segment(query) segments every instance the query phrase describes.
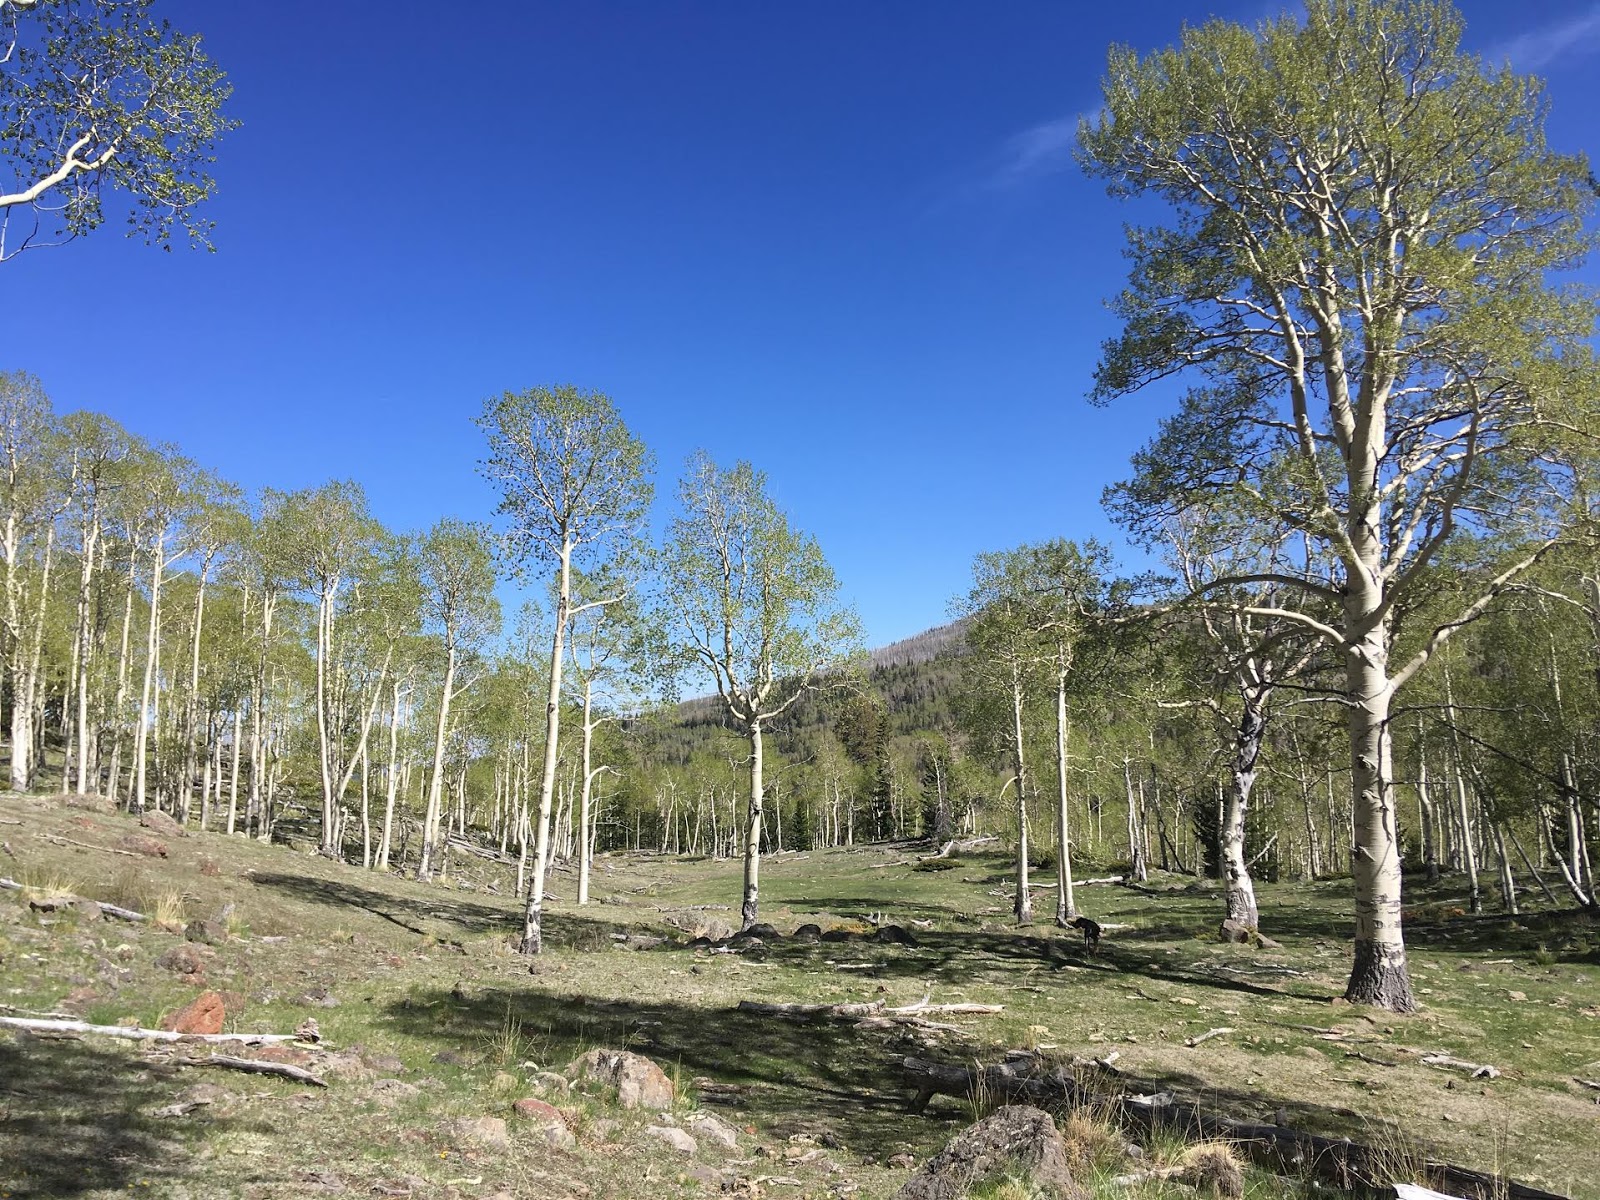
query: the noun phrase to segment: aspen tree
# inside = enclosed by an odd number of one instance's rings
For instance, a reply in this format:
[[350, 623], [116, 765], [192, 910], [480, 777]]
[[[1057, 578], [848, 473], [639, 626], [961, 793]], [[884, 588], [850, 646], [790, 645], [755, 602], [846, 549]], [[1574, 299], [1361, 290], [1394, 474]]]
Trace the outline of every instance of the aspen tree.
[[[1576, 264], [1590, 244], [1582, 223], [1594, 200], [1586, 162], [1545, 145], [1542, 85], [1462, 52], [1460, 14], [1445, 0], [1309, 0], [1303, 20], [1287, 15], [1252, 29], [1220, 20], [1185, 29], [1178, 46], [1143, 56], [1125, 47], [1112, 50], [1100, 114], [1080, 125], [1079, 160], [1118, 197], [1164, 200], [1173, 219], [1129, 230], [1130, 284], [1112, 305], [1123, 327], [1106, 345], [1091, 396], [1104, 402], [1176, 375], [1196, 381], [1136, 463], [1132, 494], [1152, 519], [1227, 496], [1265, 524], [1302, 533], [1315, 550], [1279, 582], [1336, 609], [1329, 621], [1287, 608], [1342, 656], [1351, 782], [1356, 936], [1347, 999], [1403, 1012], [1415, 1008], [1401, 926], [1401, 864], [1394, 795], [1390, 716], [1394, 695], [1451, 632], [1474, 618], [1553, 541], [1564, 482], [1546, 452], [1592, 422], [1597, 384], [1588, 338], [1596, 310], [1590, 294], [1549, 285], [1546, 273]], [[1489, 575], [1479, 594], [1391, 663], [1395, 616], [1462, 525], [1524, 527], [1531, 550]]]

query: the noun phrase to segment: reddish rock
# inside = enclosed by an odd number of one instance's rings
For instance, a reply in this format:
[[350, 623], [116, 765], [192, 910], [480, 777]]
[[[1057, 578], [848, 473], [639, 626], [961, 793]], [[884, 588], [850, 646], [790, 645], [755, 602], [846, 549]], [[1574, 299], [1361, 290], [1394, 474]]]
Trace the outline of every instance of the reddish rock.
[[152, 857], [167, 858], [169, 851], [166, 844], [154, 838], [132, 834], [121, 837], [118, 843], [119, 848], [137, 855]]
[[543, 1122], [562, 1122], [562, 1116], [555, 1107], [538, 1098], [528, 1097], [514, 1101], [513, 1109], [519, 1116]]
[[221, 869], [215, 861], [208, 859], [201, 861], [199, 868], [199, 872], [202, 876], [215, 878], [222, 875]]
[[198, 952], [187, 942], [174, 947], [156, 959], [156, 966], [180, 975], [199, 975], [203, 970], [203, 962]]
[[182, 825], [170, 815], [160, 810], [152, 810], [140, 815], [139, 824], [142, 828], [148, 829], [159, 835], [169, 837], [181, 837], [185, 835]]
[[185, 1034], [215, 1035], [222, 1033], [225, 1015], [225, 1007], [221, 996], [213, 991], [206, 991], [178, 1012], [163, 1019], [161, 1025], [163, 1029]]
[[63, 793], [51, 798], [56, 802], [73, 809], [109, 814], [115, 811], [115, 805], [103, 796], [94, 793], [80, 794]]

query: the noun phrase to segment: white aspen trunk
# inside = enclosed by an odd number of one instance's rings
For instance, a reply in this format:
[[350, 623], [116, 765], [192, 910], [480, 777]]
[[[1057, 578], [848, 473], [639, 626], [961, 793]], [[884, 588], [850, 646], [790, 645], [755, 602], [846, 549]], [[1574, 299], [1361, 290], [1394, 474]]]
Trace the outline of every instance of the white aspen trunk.
[[1482, 897], [1479, 875], [1478, 856], [1473, 829], [1467, 787], [1458, 755], [1455, 765], [1454, 784], [1457, 807], [1457, 816], [1462, 832], [1462, 844], [1463, 862], [1469, 884], [1469, 911], [1475, 914], [1482, 913]]
[[[1057, 885], [1056, 924], [1064, 927], [1077, 916], [1071, 858], [1071, 840], [1067, 767], [1068, 726], [1066, 697], [1068, 678], [1064, 652], [1058, 652], [1059, 671], [1057, 680], [1056, 715], [1056, 748], [1058, 783], [1057, 806]], [[936, 765], [936, 786], [943, 790]], [[938, 803], [945, 804], [941, 795]]]
[[242, 748], [242, 711], [237, 698], [234, 704], [232, 728], [231, 766], [229, 774], [229, 801], [226, 833], [231, 836], [235, 834], [237, 825], [240, 773]]
[[1516, 895], [1515, 879], [1508, 853], [1505, 836], [1501, 823], [1489, 821], [1498, 861], [1498, 875], [1504, 909], [1511, 915], [1519, 915], [1520, 911]]
[[359, 772], [360, 776], [362, 838], [363, 848], [363, 869], [370, 869], [372, 864], [372, 838], [369, 783], [369, 755], [367, 746], [364, 741], [361, 747]]
[[214, 763], [220, 766], [220, 759], [214, 747], [220, 744], [215, 735], [215, 713], [208, 704], [205, 726], [203, 769], [201, 781], [201, 797], [200, 828], [202, 832], [209, 831], [213, 809], [212, 792]]
[[159, 695], [152, 697], [152, 686], [159, 663], [159, 625], [160, 591], [164, 571], [165, 529], [157, 532], [153, 540], [152, 589], [150, 599], [146, 656], [138, 721], [135, 729], [134, 766], [135, 778], [131, 808], [135, 811], [144, 811], [147, 799], [147, 768], [149, 731], [156, 724]]
[[1347, 630], [1366, 629], [1346, 650], [1347, 720], [1351, 750], [1353, 835], [1350, 862], [1355, 891], [1356, 927], [1354, 962], [1345, 997], [1352, 1002], [1371, 1004], [1397, 1012], [1415, 1010], [1401, 926], [1401, 863], [1392, 782], [1391, 743], [1388, 726], [1392, 689], [1387, 673], [1388, 632], [1386, 621], [1369, 616], [1378, 610], [1379, 594], [1371, 576], [1353, 576], [1347, 588]]
[[[191, 645], [191, 666], [189, 691], [185, 708], [185, 745], [182, 763], [177, 806], [180, 810], [179, 820], [186, 824], [189, 816], [194, 776], [198, 768], [199, 720], [200, 701], [199, 692], [201, 639], [207, 578], [212, 561], [212, 554], [208, 553], [204, 558], [198, 578]], [[205, 798], [202, 794], [202, 809], [205, 809]]]
[[40, 675], [44, 631], [48, 612], [49, 582], [52, 569], [55, 526], [52, 522], [47, 525], [36, 616], [25, 647], [20, 639], [14, 648], [21, 670], [14, 673], [12, 739], [12, 780], [14, 790], [27, 791], [33, 784], [35, 742], [41, 733], [43, 720]]
[[126, 710], [129, 679], [131, 624], [137, 563], [135, 554], [130, 551], [130, 561], [121, 630], [116, 689], [113, 704], [112, 720], [114, 725], [112, 753], [107, 792], [108, 799], [115, 805], [119, 803], [121, 762], [126, 732]]
[[745, 833], [743, 887], [741, 907], [741, 929], [748, 929], [758, 922], [759, 898], [760, 846], [763, 819], [764, 783], [764, 751], [762, 719], [758, 716], [748, 722], [748, 733], [751, 749], [750, 794]]
[[319, 597], [316, 657], [315, 702], [319, 748], [319, 763], [322, 791], [322, 854], [333, 858], [340, 858], [328, 718], [327, 673], [327, 659], [331, 649], [333, 600], [337, 587], [337, 579], [323, 582]]
[[1258, 929], [1259, 913], [1245, 850], [1246, 823], [1251, 795], [1257, 777], [1259, 757], [1266, 725], [1267, 691], [1247, 689], [1235, 740], [1235, 750], [1222, 824], [1219, 836], [1227, 918], [1249, 929]]
[[245, 826], [247, 836], [252, 830], [264, 842], [268, 837], [264, 789], [268, 769], [266, 761], [267, 748], [265, 742], [267, 735], [264, 722], [268, 685], [268, 658], [276, 600], [274, 596], [264, 590], [261, 600], [262, 611], [261, 644], [251, 705], [251, 742], [250, 779]]
[[1033, 918], [1029, 879], [1026, 779], [1023, 721], [1024, 699], [1018, 667], [1013, 663], [1012, 672], [1013, 727], [1018, 835], [1015, 881], [1014, 914], [1018, 924], [1029, 924]]
[[592, 765], [592, 747], [594, 724], [592, 718], [592, 684], [585, 678], [583, 694], [582, 783], [579, 818], [579, 870], [577, 902], [580, 906], [588, 904], [590, 880], [590, 830], [593, 774]]
[[1419, 819], [1422, 841], [1422, 850], [1427, 880], [1430, 884], [1438, 882], [1440, 871], [1439, 864], [1437, 818], [1436, 807], [1431, 795], [1427, 767], [1425, 748], [1419, 747], [1418, 776], [1416, 785], [1419, 807]]
[[398, 678], [393, 681], [392, 692], [392, 703], [389, 727], [389, 745], [385, 779], [386, 793], [384, 815], [376, 861], [376, 870], [387, 871], [389, 867], [392, 839], [393, 820], [399, 780], [397, 756], [402, 684]]
[[546, 707], [546, 726], [534, 853], [534, 864], [525, 905], [521, 953], [532, 956], [540, 953], [543, 944], [542, 915], [545, 886], [545, 874], [549, 853], [550, 820], [555, 788], [560, 726], [560, 692], [566, 632], [571, 602], [571, 558], [574, 545], [569, 538], [564, 540], [559, 560], [558, 601], [549, 667], [550, 675]]
[[[91, 622], [91, 598], [95, 555], [100, 534], [98, 502], [82, 526], [80, 571], [75, 631], [76, 665], [75, 689], [77, 706], [76, 723], [76, 766], [73, 790], [80, 795], [87, 793], [91, 770], [90, 697], [91, 664], [93, 645]], [[68, 759], [72, 759], [72, 746], [69, 742]]]
[[422, 842], [416, 878], [425, 881], [432, 879], [437, 866], [443, 798], [443, 776], [449, 714], [456, 663], [456, 649], [452, 638], [447, 647], [447, 661], [441, 696], [424, 820]]
[[1130, 871], [1138, 881], [1142, 882], [1148, 879], [1146, 860], [1144, 856], [1143, 839], [1139, 829], [1138, 800], [1131, 771], [1131, 760], [1126, 758], [1123, 763], [1127, 809], [1127, 835], [1130, 859]]

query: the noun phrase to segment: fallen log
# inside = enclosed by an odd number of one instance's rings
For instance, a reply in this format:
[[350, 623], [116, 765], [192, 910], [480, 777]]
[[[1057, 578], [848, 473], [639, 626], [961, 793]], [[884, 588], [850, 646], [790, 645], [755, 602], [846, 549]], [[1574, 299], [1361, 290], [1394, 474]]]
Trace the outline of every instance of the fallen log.
[[808, 1020], [817, 1019], [856, 1019], [883, 1014], [886, 1006], [884, 1001], [849, 1003], [819, 1004], [766, 1002], [744, 999], [735, 1007], [738, 1012], [756, 1015]]
[[1500, 1078], [1501, 1072], [1491, 1064], [1477, 1064], [1441, 1053], [1421, 1056], [1420, 1060], [1423, 1064], [1448, 1069], [1456, 1069], [1468, 1071], [1471, 1078]]
[[[130, 922], [143, 922], [148, 920], [147, 915], [106, 902], [83, 897], [62, 895], [60, 899], [71, 900], [84, 900], [97, 905], [103, 913]], [[6, 878], [0, 878], [0, 889], [19, 891], [26, 890], [24, 885]]]
[[194, 1058], [174, 1058], [165, 1060], [180, 1066], [215, 1067], [236, 1070], [248, 1073], [280, 1077], [311, 1086], [325, 1088], [330, 1085], [319, 1076], [296, 1065], [214, 1054], [206, 1057]]
[[91, 1025], [85, 1021], [41, 1019], [0, 1016], [0, 1025], [41, 1033], [86, 1034], [141, 1041], [219, 1043], [240, 1042], [248, 1045], [288, 1042], [300, 1040], [296, 1034], [250, 1033], [218, 1034], [188, 1034], [137, 1027]]
[[100, 846], [73, 840], [60, 835], [46, 834], [36, 834], [35, 837], [55, 844], [136, 858], [140, 856], [131, 851], [114, 847]]
[[932, 1013], [962, 1015], [990, 1015], [1004, 1012], [1004, 1005], [960, 1002], [956, 1003], [931, 1004], [925, 996], [920, 1002], [906, 1006], [892, 1007], [887, 1010], [892, 1014], [915, 1014]]
[[1213, 1038], [1230, 1034], [1234, 1032], [1233, 1027], [1218, 1027], [1196, 1036], [1190, 1037], [1185, 1040], [1186, 1047], [1193, 1048]]
[[452, 849], [460, 850], [479, 858], [505, 865], [515, 866], [518, 862], [517, 857], [492, 849], [477, 846], [466, 841], [451, 837], [448, 841], [448, 846]]
[[[1170, 1130], [1197, 1140], [1225, 1139], [1258, 1164], [1279, 1174], [1296, 1175], [1308, 1171], [1344, 1190], [1390, 1187], [1387, 1174], [1395, 1159], [1391, 1150], [1304, 1132], [1278, 1124], [1261, 1124], [1227, 1117], [1165, 1091], [1148, 1094], [1115, 1094], [1091, 1090], [1070, 1068], [1047, 1064], [1034, 1055], [1014, 1053], [1006, 1062], [988, 1066], [954, 1066], [913, 1057], [903, 1060], [903, 1071], [915, 1094], [908, 1104], [913, 1113], [923, 1112], [934, 1095], [949, 1095], [966, 1102], [973, 1099], [1021, 1101], [1045, 1107], [1082, 1107], [1119, 1117], [1128, 1124], [1147, 1131]], [[1421, 1169], [1430, 1185], [1475, 1200], [1566, 1200], [1557, 1194], [1465, 1167], [1425, 1159]]]
[[923, 857], [921, 861], [930, 861], [947, 858], [954, 852], [966, 852], [985, 844], [998, 841], [998, 836], [982, 836], [968, 839], [952, 839], [945, 842], [937, 853]]
[[926, 996], [922, 1001], [906, 1006], [890, 1007], [883, 1001], [824, 1004], [778, 1003], [741, 1000], [736, 1010], [743, 1013], [807, 1021], [843, 1020], [853, 1022], [857, 1028], [887, 1028], [901, 1026], [933, 1032], [948, 1033], [964, 1032], [960, 1026], [927, 1020], [926, 1014], [984, 1015], [1003, 1011], [1003, 1006], [961, 1003], [942, 1005], [928, 1003]]

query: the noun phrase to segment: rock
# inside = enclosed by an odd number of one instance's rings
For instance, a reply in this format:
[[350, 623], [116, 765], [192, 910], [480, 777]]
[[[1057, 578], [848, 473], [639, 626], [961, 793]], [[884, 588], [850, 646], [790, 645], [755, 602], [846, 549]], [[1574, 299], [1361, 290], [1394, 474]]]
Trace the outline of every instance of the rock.
[[782, 937], [781, 933], [769, 923], [757, 922], [741, 931], [742, 934], [761, 939], [762, 941], [777, 940]]
[[402, 1080], [391, 1078], [383, 1078], [374, 1081], [371, 1086], [373, 1100], [384, 1107], [392, 1107], [405, 1100], [420, 1094], [420, 1089], [414, 1085]]
[[186, 943], [175, 946], [155, 960], [156, 966], [180, 975], [197, 975], [203, 972], [203, 962], [198, 952], [190, 945]]
[[216, 878], [221, 876], [222, 872], [220, 867], [214, 860], [208, 859], [200, 861], [199, 868], [199, 874], [205, 877]]
[[895, 1196], [895, 1200], [958, 1200], [986, 1182], [1021, 1167], [1036, 1193], [1059, 1200], [1087, 1200], [1087, 1194], [1072, 1180], [1064, 1143], [1050, 1115], [1039, 1109], [1023, 1105], [1007, 1105], [957, 1135], [912, 1175]]
[[719, 1192], [723, 1190], [724, 1178], [722, 1172], [706, 1164], [700, 1163], [693, 1163], [686, 1167], [685, 1174], [692, 1179], [708, 1189]]
[[1232, 918], [1223, 919], [1219, 927], [1219, 940], [1227, 943], [1249, 945], [1269, 949], [1282, 949], [1281, 944], [1262, 934], [1258, 930]]
[[162, 1029], [185, 1034], [213, 1035], [222, 1033], [225, 1016], [225, 1007], [221, 997], [216, 991], [205, 991], [187, 1005], [161, 1022]]
[[663, 945], [667, 939], [659, 936], [635, 934], [629, 936], [621, 942], [614, 943], [615, 948], [633, 951], [651, 950]]
[[158, 835], [168, 837], [180, 837], [185, 836], [182, 825], [167, 813], [159, 810], [150, 810], [139, 817], [140, 827], [151, 830]]
[[80, 794], [61, 794], [53, 799], [66, 807], [78, 810], [103, 814], [110, 814], [116, 811], [115, 805], [105, 797], [94, 793]]
[[298, 1003], [327, 1008], [340, 1007], [340, 1001], [324, 987], [317, 987], [309, 990], [298, 998]]
[[475, 1118], [460, 1118], [454, 1124], [454, 1132], [458, 1139], [488, 1148], [499, 1149], [506, 1149], [510, 1147], [511, 1141], [506, 1121], [502, 1118], [486, 1116]]
[[452, 1049], [445, 1049], [433, 1055], [433, 1061], [440, 1064], [459, 1067], [471, 1067], [474, 1063], [474, 1059], [464, 1052]]
[[525, 1097], [515, 1101], [512, 1106], [517, 1115], [534, 1120], [562, 1120], [561, 1115], [555, 1107], [540, 1099], [532, 1097]]
[[878, 942], [911, 947], [916, 947], [918, 943], [914, 936], [901, 926], [892, 924], [887, 924], [878, 928], [873, 939]]
[[1251, 940], [1252, 930], [1243, 923], [1232, 918], [1225, 918], [1219, 926], [1219, 940], [1235, 944], [1248, 944]]
[[656, 1125], [648, 1126], [642, 1131], [644, 1136], [663, 1142], [672, 1148], [686, 1154], [695, 1154], [698, 1150], [698, 1145], [694, 1137], [683, 1130], [672, 1126]]
[[576, 1146], [576, 1139], [567, 1125], [563, 1114], [550, 1104], [533, 1097], [525, 1097], [514, 1102], [513, 1108], [517, 1115], [534, 1123], [540, 1137], [551, 1145], [566, 1148]]
[[711, 942], [720, 941], [731, 936], [733, 931], [727, 922], [722, 918], [701, 912], [671, 914], [663, 919], [666, 923], [689, 935], [691, 939], [705, 939]]
[[539, 1071], [535, 1076], [535, 1082], [537, 1086], [563, 1096], [570, 1095], [570, 1084], [566, 1078], [552, 1071]]
[[[321, 1040], [320, 1030], [316, 1018], [307, 1018], [298, 1024], [295, 1030], [296, 1037], [303, 1041], [315, 1043]], [[387, 1068], [377, 1066], [377, 1064], [369, 1062], [369, 1065], [378, 1070], [383, 1070]]]
[[30, 910], [37, 913], [52, 913], [71, 910], [76, 898], [68, 894], [41, 896], [30, 899], [28, 905]]
[[815, 943], [821, 939], [823, 931], [819, 925], [812, 923], [807, 923], [798, 927], [792, 936], [794, 940], [809, 943]]
[[671, 1109], [676, 1091], [671, 1080], [651, 1059], [631, 1052], [600, 1048], [589, 1051], [571, 1064], [567, 1073], [576, 1077], [593, 1080], [616, 1087], [618, 1103], [625, 1108]]
[[910, 1169], [915, 1166], [915, 1156], [908, 1152], [899, 1152], [889, 1157], [886, 1161], [888, 1166], [903, 1169]]
[[100, 999], [99, 993], [92, 986], [80, 986], [72, 990], [60, 1003], [60, 1007], [67, 1011], [81, 1014], [90, 1005]]
[[735, 1129], [712, 1114], [706, 1113], [696, 1113], [687, 1118], [697, 1136], [703, 1139], [708, 1139], [728, 1149], [737, 1149], [737, 1133]]
[[141, 856], [156, 858], [167, 858], [169, 851], [167, 845], [155, 838], [132, 834], [128, 834], [119, 839], [117, 844], [120, 849]]
[[[407, 1068], [402, 1060], [396, 1055], [367, 1053], [362, 1056], [365, 1064], [372, 1069], [379, 1072], [392, 1075], [405, 1073]], [[315, 1021], [307, 1021], [312, 1025], [315, 1029]], [[314, 1038], [309, 1040], [318, 1040]]]
[[193, 920], [184, 927], [184, 935], [187, 941], [209, 945], [218, 945], [226, 942], [228, 936], [226, 928], [217, 922], [208, 920]]
[[819, 941], [832, 943], [847, 942], [854, 940], [856, 935], [853, 931], [847, 928], [831, 928], [820, 935]]

